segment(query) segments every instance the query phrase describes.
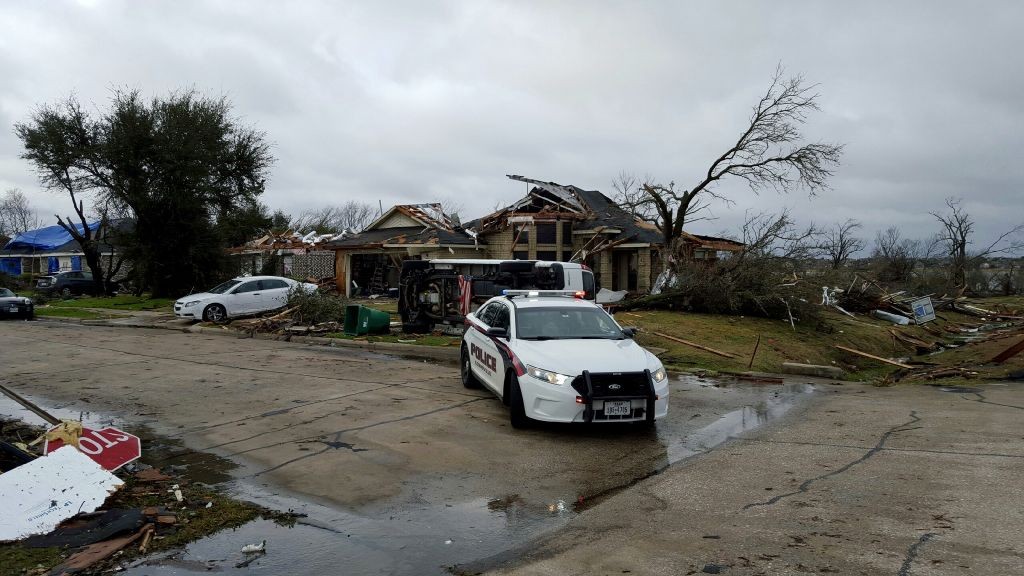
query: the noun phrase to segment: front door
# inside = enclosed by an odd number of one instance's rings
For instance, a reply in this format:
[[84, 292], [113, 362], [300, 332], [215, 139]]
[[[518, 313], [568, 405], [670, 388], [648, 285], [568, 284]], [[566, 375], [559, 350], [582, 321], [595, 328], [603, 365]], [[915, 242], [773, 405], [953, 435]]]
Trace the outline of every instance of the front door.
[[257, 280], [251, 280], [241, 284], [229, 295], [225, 299], [228, 315], [247, 314], [262, 310], [262, 300], [261, 283]]
[[473, 317], [469, 318], [471, 325], [467, 327], [467, 342], [472, 370], [480, 382], [500, 396], [503, 388], [503, 361], [491, 336], [487, 335], [486, 331], [490, 326], [499, 310], [500, 303], [493, 302], [478, 310]]

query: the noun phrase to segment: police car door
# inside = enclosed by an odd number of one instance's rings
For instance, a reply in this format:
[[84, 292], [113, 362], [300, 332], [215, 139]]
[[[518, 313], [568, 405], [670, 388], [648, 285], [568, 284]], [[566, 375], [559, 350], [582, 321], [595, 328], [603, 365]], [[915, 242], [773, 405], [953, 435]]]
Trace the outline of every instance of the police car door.
[[501, 385], [496, 386], [494, 383], [496, 379], [500, 381], [498, 374], [502, 371], [503, 364], [491, 336], [486, 333], [492, 322], [500, 304], [496, 302], [492, 302], [478, 310], [473, 321], [473, 325], [467, 334], [472, 368], [479, 381], [489, 388], [501, 393]]

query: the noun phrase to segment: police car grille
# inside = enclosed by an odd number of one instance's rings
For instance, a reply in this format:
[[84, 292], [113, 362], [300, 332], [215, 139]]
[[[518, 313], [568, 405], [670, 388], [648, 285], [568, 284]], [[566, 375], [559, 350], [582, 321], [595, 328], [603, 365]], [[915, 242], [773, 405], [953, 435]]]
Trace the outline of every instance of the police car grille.
[[[624, 396], [635, 396], [640, 397], [647, 396], [650, 390], [647, 376], [645, 372], [628, 372], [624, 373], [591, 373], [590, 377], [592, 394], [592, 398]], [[573, 388], [582, 394], [586, 395], [586, 383], [583, 376], [578, 376], [572, 383]]]

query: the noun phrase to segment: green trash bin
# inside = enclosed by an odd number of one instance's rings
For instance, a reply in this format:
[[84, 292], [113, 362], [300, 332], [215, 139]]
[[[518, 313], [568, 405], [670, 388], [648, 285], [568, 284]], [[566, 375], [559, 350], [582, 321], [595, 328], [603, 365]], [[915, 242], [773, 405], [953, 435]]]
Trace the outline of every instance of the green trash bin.
[[345, 314], [343, 331], [345, 335], [356, 336], [370, 334], [388, 333], [390, 330], [390, 314], [361, 305], [347, 305]]

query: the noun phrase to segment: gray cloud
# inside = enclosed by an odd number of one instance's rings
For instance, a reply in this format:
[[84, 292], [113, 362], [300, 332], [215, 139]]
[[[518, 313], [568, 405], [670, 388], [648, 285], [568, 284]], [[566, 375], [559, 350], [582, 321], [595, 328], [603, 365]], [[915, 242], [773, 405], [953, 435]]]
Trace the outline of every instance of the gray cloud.
[[[1024, 219], [1024, 168], [1017, 158], [1024, 143], [1024, 64], [1016, 37], [1024, 8], [1012, 1], [974, 5], [952, 2], [773, 3], [579, 2], [305, 2], [3, 2], [0, 33], [0, 126], [26, 119], [34, 106], [74, 94], [102, 108], [114, 87], [137, 87], [151, 95], [189, 86], [231, 98], [240, 117], [267, 132], [278, 160], [264, 201], [290, 212], [351, 199], [388, 203], [450, 198], [462, 203], [469, 218], [520, 196], [523, 186], [503, 178], [510, 172], [608, 191], [615, 174], [626, 169], [687, 186], [736, 137], [778, 62], [820, 84], [822, 112], [809, 120], [808, 138], [847, 143], [847, 154], [830, 191], [812, 200], [803, 195], [751, 194], [739, 181], [721, 185], [737, 204], [714, 207], [718, 221], [695, 224], [695, 230], [712, 233], [735, 227], [746, 211], [790, 207], [800, 220], [828, 223], [854, 216], [865, 221], [867, 233], [895, 224], [910, 236], [924, 237], [935, 229], [927, 212], [948, 196], [963, 196], [985, 238]], [[20, 186], [43, 213], [66, 212], [66, 198], [40, 191], [30, 166], [18, 159], [20, 145], [10, 128], [0, 131], [0, 188]]]

